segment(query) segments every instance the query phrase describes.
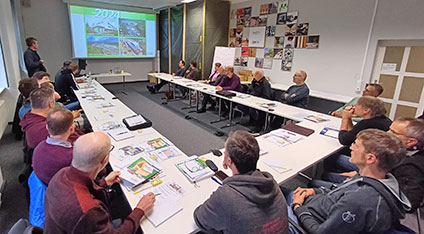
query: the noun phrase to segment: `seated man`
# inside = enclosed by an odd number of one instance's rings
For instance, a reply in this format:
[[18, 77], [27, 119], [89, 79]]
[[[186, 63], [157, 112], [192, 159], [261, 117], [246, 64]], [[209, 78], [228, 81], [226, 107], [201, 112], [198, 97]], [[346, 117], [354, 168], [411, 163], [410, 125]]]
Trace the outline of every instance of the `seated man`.
[[[369, 96], [378, 97], [383, 91], [383, 87], [379, 84], [369, 84], [364, 90], [362, 94], [362, 96]], [[341, 118], [344, 110], [346, 107], [353, 106], [357, 103], [360, 97], [355, 97], [344, 105], [338, 109], [332, 112], [331, 115], [334, 116]], [[363, 119], [359, 117], [354, 117], [352, 120], [356, 122], [358, 122]]]
[[[379, 129], [384, 131], [388, 130], [392, 122], [389, 118], [385, 116], [386, 110], [384, 106], [384, 102], [377, 98], [368, 96], [364, 96], [358, 99], [357, 105], [356, 103], [354, 107], [347, 107], [343, 112], [341, 125], [339, 135], [338, 137], [339, 141], [342, 145], [349, 146], [353, 143], [355, 139], [357, 134], [364, 129], [373, 128]], [[363, 119], [354, 126], [352, 120], [353, 116], [357, 116]]]
[[140, 221], [144, 214], [152, 208], [155, 201], [155, 195], [150, 193], [141, 198], [135, 209], [119, 225], [112, 223], [109, 204], [104, 187], [109, 186], [120, 181], [119, 176], [120, 172], [112, 172], [98, 184], [94, 180], [100, 171], [104, 169], [109, 160], [109, 153], [111, 145], [110, 139], [106, 134], [98, 132], [93, 132], [80, 137], [75, 143], [73, 151], [73, 157], [71, 166], [63, 168], [52, 178], [46, 191], [45, 204], [45, 215], [44, 233], [120, 233], [136, 233], [140, 226]]
[[[203, 97], [202, 104], [201, 108], [196, 112], [201, 113], [207, 112], [206, 111], [206, 107], [208, 103], [211, 103], [211, 106], [207, 109], [214, 111], [215, 109], [216, 103], [209, 94], [203, 93]], [[217, 79], [214, 79], [215, 75], [212, 76], [211, 79], [205, 82], [213, 86], [217, 86], [226, 75], [226, 71], [224, 67], [223, 66], [219, 66], [219, 68], [217, 68], [217, 72], [214, 73], [219, 75], [215, 78]]]
[[289, 210], [289, 216], [300, 224], [309, 233], [382, 233], [390, 229], [404, 217], [405, 211], [410, 210], [410, 204], [407, 198], [399, 189], [399, 184], [393, 175], [387, 172], [405, 156], [405, 149], [401, 141], [391, 134], [377, 129], [368, 129], [359, 133], [355, 142], [351, 147], [352, 155], [350, 161], [359, 167], [359, 174], [346, 181], [335, 189], [329, 190], [324, 188], [316, 189], [298, 188], [292, 194], [283, 189], [287, 200], [293, 211]]
[[30, 97], [30, 93], [34, 90], [38, 88], [38, 85], [37, 80], [30, 78], [25, 78], [19, 81], [18, 89], [21, 95], [23, 96], [24, 102], [20, 109], [19, 110], [19, 119], [22, 119], [26, 113], [30, 111], [31, 110]]
[[[255, 72], [254, 77], [248, 91], [251, 95], [267, 99], [272, 100], [273, 91], [270, 84], [264, 75], [264, 70], [259, 70]], [[257, 132], [261, 131], [265, 121], [265, 113], [254, 108], [250, 108], [245, 106], [240, 105], [237, 107], [244, 112], [249, 114], [249, 124], [254, 124], [254, 128], [250, 132]]]
[[401, 189], [406, 195], [411, 203], [413, 210], [417, 209], [423, 201], [424, 197], [424, 120], [412, 118], [399, 118], [392, 123], [389, 132], [392, 133], [402, 141], [407, 148], [407, 157], [403, 159], [401, 163], [395, 166], [391, 171], [399, 182]]
[[[240, 80], [240, 79], [234, 72], [234, 67], [232, 66], [228, 66], [224, 69], [226, 70], [226, 75], [217, 86], [215, 90], [221, 91], [221, 90], [242, 92], [242, 88]], [[229, 111], [228, 107], [229, 105], [229, 101], [223, 101], [222, 104], [222, 108], [223, 112], [221, 113], [221, 117], [228, 118]]]
[[54, 110], [48, 114], [46, 119], [49, 136], [46, 140], [38, 144], [33, 153], [33, 168], [36, 175], [44, 184], [48, 185], [52, 177], [61, 169], [70, 165], [72, 160], [72, 154], [73, 146], [68, 140], [69, 136], [73, 133], [75, 128], [73, 122], [74, 119], [72, 113], [66, 109]]
[[63, 71], [67, 69], [68, 69], [69, 65], [73, 62], [69, 61], [65, 61], [64, 60], [63, 65], [60, 69], [55, 75], [55, 80], [57, 80], [60, 76], [62, 72]]
[[[306, 108], [307, 104], [309, 100], [309, 89], [305, 82], [307, 76], [306, 71], [300, 70], [295, 73], [293, 77], [293, 81], [295, 85], [290, 86], [288, 90], [284, 92], [281, 98], [283, 103], [302, 108]], [[274, 129], [280, 128], [285, 119], [279, 116], [275, 116], [270, 125], [271, 128]]]
[[270, 174], [266, 172], [262, 172], [257, 169], [257, 162], [259, 158], [259, 146], [255, 138], [247, 132], [239, 130], [231, 133], [226, 141], [223, 166], [231, 169], [233, 176], [227, 178], [223, 181], [223, 185], [214, 192], [208, 200], [194, 210], [194, 218], [197, 225], [202, 231], [208, 232], [237, 233], [288, 233], [288, 226], [287, 207], [286, 202], [276, 182]]
[[307, 75], [305, 71], [301, 70], [300, 70], [295, 73], [293, 77], [293, 81], [295, 85], [290, 86], [288, 90], [282, 95], [283, 103], [303, 108], [306, 108], [309, 98], [309, 89], [305, 82]]
[[78, 65], [75, 63], [71, 63], [68, 68], [68, 69], [63, 70], [60, 76], [55, 81], [55, 85], [56, 91], [60, 94], [61, 98], [61, 99], [57, 100], [65, 105], [74, 102], [78, 101], [78, 100], [74, 92], [74, 90], [78, 90], [76, 83], [74, 75], [78, 72]]
[[189, 69], [186, 70], [186, 72], [185, 77], [192, 80], [197, 81], [201, 79], [201, 73], [199, 69], [197, 67], [197, 62], [193, 61], [191, 63], [190, 61]]
[[[31, 111], [25, 114], [20, 123], [22, 129], [26, 134], [26, 139], [28, 147], [33, 149], [41, 142], [47, 139], [48, 135], [49, 135], [46, 126], [46, 117], [53, 109], [55, 101], [54, 100], [54, 90], [47, 88], [38, 88], [34, 90], [30, 93]], [[69, 140], [71, 143], [77, 139], [82, 133], [78, 131], [70, 135]]]
[[[179, 67], [179, 69], [174, 73], [171, 75], [177, 76], [184, 77], [186, 70], [185, 66], [185, 62], [184, 60], [180, 60], [178, 65]], [[159, 91], [164, 85], [168, 83], [167, 81], [161, 80], [160, 83], [157, 84], [153, 86], [146, 86], [149, 91], [149, 92], [153, 94]]]

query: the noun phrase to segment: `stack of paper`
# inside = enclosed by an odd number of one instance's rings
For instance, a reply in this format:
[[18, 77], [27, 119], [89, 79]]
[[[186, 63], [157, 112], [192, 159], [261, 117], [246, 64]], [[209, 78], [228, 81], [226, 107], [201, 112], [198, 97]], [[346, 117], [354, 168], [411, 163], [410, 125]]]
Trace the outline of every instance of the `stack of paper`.
[[100, 109], [109, 107], [113, 107], [115, 105], [109, 102], [100, 102], [102, 103], [98, 103], [96, 106], [97, 109]]
[[109, 121], [104, 123], [103, 123], [99, 125], [99, 129], [102, 131], [106, 131], [114, 129], [123, 128], [125, 127], [119, 122], [117, 121]]
[[299, 134], [283, 129], [279, 129], [272, 131], [269, 133], [262, 136], [260, 137], [262, 137], [270, 142], [275, 144], [279, 146], [285, 146], [296, 142], [305, 138], [305, 137]]
[[212, 170], [208, 168], [206, 164], [200, 159], [196, 156], [192, 156], [185, 160], [177, 163], [175, 164], [176, 166], [191, 183], [197, 182], [201, 180], [212, 176], [214, 173]]
[[304, 119], [309, 120], [316, 123], [320, 123], [322, 122], [329, 121], [328, 117], [327, 119], [326, 116], [322, 115], [308, 115], [304, 117]]
[[134, 137], [134, 132], [129, 131], [127, 128], [123, 127], [122, 128], [118, 128], [106, 131], [106, 133], [116, 141], [119, 141], [133, 137]]

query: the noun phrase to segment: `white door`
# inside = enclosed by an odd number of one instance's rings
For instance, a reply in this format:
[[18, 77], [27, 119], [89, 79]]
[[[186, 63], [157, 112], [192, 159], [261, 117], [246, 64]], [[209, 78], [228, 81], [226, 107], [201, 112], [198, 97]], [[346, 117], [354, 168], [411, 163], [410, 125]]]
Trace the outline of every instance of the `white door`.
[[385, 103], [386, 108], [388, 112], [388, 116], [392, 119], [399, 117], [415, 117], [421, 115], [424, 109], [424, 40], [412, 40], [410, 41], [380, 41], [378, 47], [375, 61], [373, 71], [372, 81], [381, 84], [385, 90], [380, 97]]

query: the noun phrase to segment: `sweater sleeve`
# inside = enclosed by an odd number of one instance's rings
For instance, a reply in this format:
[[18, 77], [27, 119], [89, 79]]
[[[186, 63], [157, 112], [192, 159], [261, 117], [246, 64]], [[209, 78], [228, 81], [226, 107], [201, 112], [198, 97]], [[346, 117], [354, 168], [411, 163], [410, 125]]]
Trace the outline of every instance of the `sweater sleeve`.
[[228, 218], [224, 215], [229, 207], [225, 207], [223, 198], [225, 195], [223, 189], [225, 188], [221, 187], [212, 194], [208, 200], [207, 200], [201, 205], [196, 208], [194, 212], [194, 219], [197, 226], [202, 230], [206, 232], [215, 232], [224, 230], [225, 227], [229, 227], [227, 225]]
[[350, 234], [361, 233], [363, 230], [368, 220], [370, 214], [370, 210], [377, 209], [376, 207], [366, 208], [361, 205], [362, 200], [357, 197], [354, 193], [346, 193], [343, 197], [334, 204], [330, 209], [327, 217], [323, 222], [313, 215], [307, 206], [302, 206], [296, 209], [295, 212], [300, 222], [307, 232], [313, 234], [340, 233], [340, 230], [343, 230], [343, 234]]
[[290, 94], [286, 99], [287, 103], [289, 104], [296, 103], [308, 96], [309, 96], [309, 89], [305, 86], [295, 92], [296, 96], [292, 98]]
[[361, 121], [354, 125], [351, 131], [343, 130], [339, 131], [338, 139], [339, 139], [340, 144], [347, 146], [350, 146], [355, 140], [358, 133], [366, 128], [365, 123], [366, 122]]
[[140, 221], [144, 214], [142, 210], [137, 208], [132, 211], [130, 215], [125, 218], [120, 226], [116, 228], [113, 225], [109, 213], [104, 208], [100, 206], [96, 206], [85, 213], [80, 219], [76, 225], [72, 233], [109, 233], [118, 234], [131, 233], [135, 233], [140, 226]]

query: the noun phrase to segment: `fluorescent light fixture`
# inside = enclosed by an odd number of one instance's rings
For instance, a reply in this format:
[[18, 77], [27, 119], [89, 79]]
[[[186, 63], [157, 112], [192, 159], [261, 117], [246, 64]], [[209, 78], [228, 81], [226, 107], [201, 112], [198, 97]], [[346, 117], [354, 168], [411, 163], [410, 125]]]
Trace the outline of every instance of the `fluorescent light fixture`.
[[196, 1], [197, 0], [182, 0], [181, 3], [188, 3]]

